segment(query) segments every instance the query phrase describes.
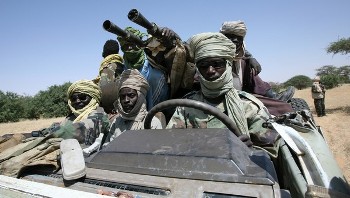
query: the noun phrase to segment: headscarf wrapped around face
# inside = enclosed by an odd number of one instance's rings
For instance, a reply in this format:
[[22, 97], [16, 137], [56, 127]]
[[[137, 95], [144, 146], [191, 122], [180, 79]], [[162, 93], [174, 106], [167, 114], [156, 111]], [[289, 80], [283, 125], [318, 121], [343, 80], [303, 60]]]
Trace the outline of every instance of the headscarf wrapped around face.
[[232, 65], [232, 61], [234, 57], [236, 50], [235, 44], [224, 35], [220, 33], [210, 33], [203, 33], [192, 36], [187, 42], [188, 43], [193, 54], [196, 63], [200, 60], [206, 58], [216, 58], [218, 57], [226, 59], [226, 70], [219, 79], [212, 81], [207, 81], [198, 71], [200, 79], [201, 90], [203, 95], [208, 98], [215, 98], [221, 95], [225, 94], [225, 100], [224, 102], [227, 109], [228, 115], [232, 120], [234, 120], [242, 135], [248, 133], [248, 126], [247, 121], [245, 118], [245, 112], [243, 108], [243, 104], [237, 92], [233, 86]]
[[[73, 122], [77, 122], [88, 117], [89, 114], [98, 107], [101, 99], [101, 90], [99, 86], [92, 81], [90, 80], [81, 80], [74, 82], [68, 89], [67, 93], [68, 99], [68, 105], [71, 110], [77, 117]], [[71, 97], [73, 93], [83, 93], [88, 95], [92, 98], [90, 102], [84, 108], [76, 110], [76, 109], [72, 107], [70, 97]]]
[[224, 22], [222, 25], [221, 30], [220, 28], [220, 33], [225, 34], [231, 34], [239, 36], [245, 37], [247, 30], [245, 23], [243, 21], [237, 20], [239, 21], [232, 21]]
[[[138, 37], [142, 40], [143, 38], [144, 37], [148, 35], [147, 33], [144, 33], [139, 30], [136, 29], [132, 27], [127, 27], [123, 30], [129, 32], [134, 35]], [[117, 39], [119, 42], [121, 46], [125, 45], [126, 41], [124, 37], [118, 36]]]
[[[225, 22], [223, 23], [221, 28], [220, 29], [220, 33], [224, 34], [225, 35], [233, 35], [240, 36], [244, 38], [246, 34], [247, 30], [245, 23], [243, 21], [237, 20], [239, 21], [231, 21]], [[245, 44], [243, 40], [243, 43], [240, 49], [237, 51], [236, 52], [235, 60], [237, 60], [243, 58], [245, 54]]]
[[[147, 92], [149, 88], [149, 85], [147, 81], [138, 70], [134, 69], [129, 69], [122, 72], [120, 80], [117, 82], [118, 98], [115, 102], [114, 105], [117, 109], [120, 114], [122, 118], [129, 120], [135, 120], [135, 123], [133, 125], [132, 129], [141, 123], [144, 119], [147, 113], [146, 106], [146, 99], [145, 99]], [[138, 95], [138, 99], [133, 109], [128, 113], [126, 113], [121, 105], [119, 95], [119, 93], [122, 88], [130, 88], [136, 90]]]
[[[143, 65], [145, 61], [146, 57], [143, 49], [141, 48], [137, 49], [139, 50], [121, 50], [124, 52], [123, 56], [125, 65], [130, 69], [140, 69]], [[125, 30], [126, 31], [131, 33], [138, 37], [142, 40], [143, 36], [147, 36], [147, 34], [140, 31], [131, 27], [126, 27]], [[122, 48], [130, 41], [126, 40], [126, 38], [119, 36], [117, 38]]]
[[214, 57], [220, 57], [225, 59], [229, 62], [232, 62], [235, 55], [236, 48], [235, 44], [224, 35], [221, 33], [214, 33], [208, 32], [210, 33], [201, 33], [193, 36], [186, 42], [189, 44], [191, 51], [192, 52], [196, 63], [200, 60], [205, 58]]

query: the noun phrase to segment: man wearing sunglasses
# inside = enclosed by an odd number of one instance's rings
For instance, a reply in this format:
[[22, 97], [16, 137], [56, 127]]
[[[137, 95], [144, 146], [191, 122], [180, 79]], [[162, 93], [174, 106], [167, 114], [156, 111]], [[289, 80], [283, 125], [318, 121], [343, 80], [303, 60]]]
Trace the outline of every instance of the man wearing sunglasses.
[[[236, 125], [241, 135], [239, 138], [249, 147], [253, 141], [255, 147], [263, 147], [268, 150], [272, 156], [276, 156], [277, 152], [276, 142], [279, 138], [277, 132], [271, 129], [263, 128], [262, 125], [270, 116], [265, 106], [256, 98], [252, 95], [248, 93], [236, 90], [233, 85], [232, 66], [232, 62], [235, 55], [236, 46], [227, 37], [220, 33], [202, 33], [192, 36], [187, 42], [191, 51], [194, 55], [194, 59], [199, 77], [200, 89], [201, 90], [187, 94], [186, 98], [206, 103], [217, 108], [231, 119]], [[200, 110], [184, 107], [178, 107], [169, 122], [166, 128], [227, 128], [220, 120]]]
[[83, 149], [84, 155], [89, 155], [100, 148], [103, 136], [109, 132], [110, 123], [107, 115], [102, 107], [100, 107], [101, 95], [101, 91], [100, 87], [90, 80], [80, 80], [75, 82], [69, 87], [67, 92], [68, 100], [68, 105], [71, 111], [71, 113], [57, 126], [51, 127], [43, 132], [49, 134], [53, 133], [55, 137], [59, 137], [64, 139], [68, 139], [73, 138], [78, 140]]

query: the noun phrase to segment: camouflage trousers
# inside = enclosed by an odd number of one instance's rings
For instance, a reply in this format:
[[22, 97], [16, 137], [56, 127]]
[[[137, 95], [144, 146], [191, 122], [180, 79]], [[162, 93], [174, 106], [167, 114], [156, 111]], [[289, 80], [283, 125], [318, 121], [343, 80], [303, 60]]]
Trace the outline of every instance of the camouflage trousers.
[[320, 98], [322, 99], [314, 99], [314, 103], [317, 115], [317, 116], [321, 117], [319, 116], [323, 116], [326, 115], [325, 111], [325, 107], [324, 98]]

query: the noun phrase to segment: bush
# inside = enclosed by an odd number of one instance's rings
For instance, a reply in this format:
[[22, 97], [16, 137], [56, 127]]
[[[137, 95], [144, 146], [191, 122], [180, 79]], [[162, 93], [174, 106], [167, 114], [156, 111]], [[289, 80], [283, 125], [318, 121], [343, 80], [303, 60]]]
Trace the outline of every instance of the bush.
[[304, 89], [311, 86], [312, 85], [312, 81], [309, 77], [302, 75], [298, 75], [296, 76], [295, 76], [288, 80], [284, 83], [283, 82], [284, 86], [284, 87], [293, 86], [300, 90], [303, 89]]

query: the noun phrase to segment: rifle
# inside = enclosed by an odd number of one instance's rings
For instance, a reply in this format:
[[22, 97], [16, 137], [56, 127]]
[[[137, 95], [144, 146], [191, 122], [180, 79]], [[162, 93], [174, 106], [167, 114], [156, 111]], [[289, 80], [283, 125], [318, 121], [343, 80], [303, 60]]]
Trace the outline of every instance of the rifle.
[[139, 46], [143, 47], [147, 44], [145, 42], [140, 39], [140, 38], [133, 34], [127, 31], [125, 31], [110, 21], [109, 20], [105, 20], [103, 24], [103, 28], [107, 31], [117, 35], [124, 38], [126, 40], [130, 42], [134, 42]]

